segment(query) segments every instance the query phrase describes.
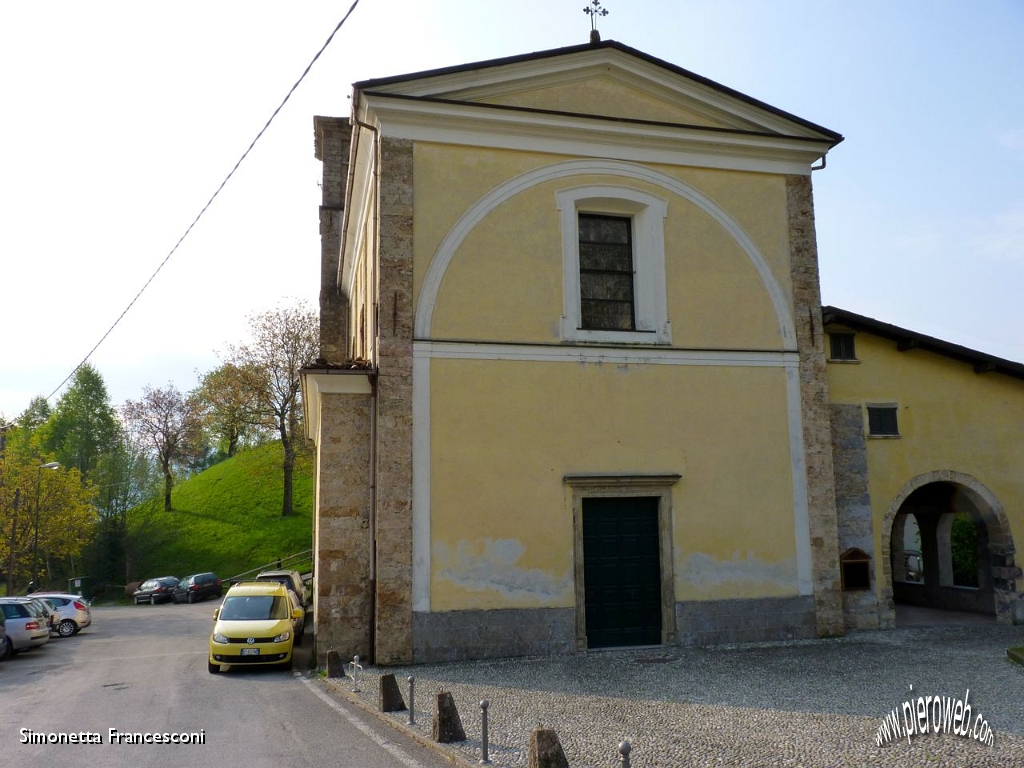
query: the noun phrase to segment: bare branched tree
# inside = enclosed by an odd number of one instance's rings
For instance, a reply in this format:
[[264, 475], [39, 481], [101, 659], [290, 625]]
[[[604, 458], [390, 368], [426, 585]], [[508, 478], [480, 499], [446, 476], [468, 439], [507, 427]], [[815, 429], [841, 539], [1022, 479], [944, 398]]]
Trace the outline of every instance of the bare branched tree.
[[171, 511], [171, 493], [173, 486], [174, 468], [189, 459], [194, 453], [201, 442], [202, 431], [198, 405], [194, 400], [185, 396], [170, 383], [166, 389], [153, 389], [148, 386], [144, 387], [142, 400], [137, 401], [127, 400], [121, 410], [126, 426], [146, 445], [153, 451], [164, 477], [164, 509]]
[[319, 323], [317, 313], [303, 303], [290, 307], [283, 307], [250, 316], [249, 325], [251, 339], [248, 343], [229, 348], [227, 357], [252, 399], [261, 422], [276, 431], [281, 440], [284, 453], [283, 465], [284, 487], [282, 516], [293, 514], [293, 477], [296, 441], [300, 439], [301, 405], [300, 371], [314, 361], [319, 352]]

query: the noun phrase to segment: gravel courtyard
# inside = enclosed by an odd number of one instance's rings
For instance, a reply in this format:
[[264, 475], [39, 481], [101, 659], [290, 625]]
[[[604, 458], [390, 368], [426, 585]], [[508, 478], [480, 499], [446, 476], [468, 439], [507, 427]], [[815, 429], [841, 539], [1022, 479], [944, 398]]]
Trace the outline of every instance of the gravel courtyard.
[[[377, 709], [380, 675], [394, 673], [407, 700], [409, 675], [415, 675], [417, 724], [411, 729], [429, 740], [434, 692], [451, 691], [469, 739], [451, 750], [470, 765], [480, 759], [480, 700], [489, 699], [490, 758], [497, 767], [526, 766], [529, 734], [536, 727], [555, 729], [572, 768], [620, 765], [617, 744], [630, 741], [632, 768], [695, 766], [1024, 766], [1024, 668], [1006, 660], [1006, 647], [1024, 644], [1024, 627], [985, 625], [906, 626], [886, 631], [854, 633], [838, 639], [683, 648], [653, 648], [584, 653], [566, 656], [365, 669], [357, 698], [367, 708]], [[993, 746], [949, 732], [897, 737], [880, 747], [876, 740], [886, 714], [897, 709], [902, 724], [903, 704], [920, 696], [952, 697], [971, 705], [971, 724], [980, 713], [993, 732]], [[352, 691], [351, 679], [324, 682], [337, 693]], [[382, 716], [408, 729], [406, 712]]]

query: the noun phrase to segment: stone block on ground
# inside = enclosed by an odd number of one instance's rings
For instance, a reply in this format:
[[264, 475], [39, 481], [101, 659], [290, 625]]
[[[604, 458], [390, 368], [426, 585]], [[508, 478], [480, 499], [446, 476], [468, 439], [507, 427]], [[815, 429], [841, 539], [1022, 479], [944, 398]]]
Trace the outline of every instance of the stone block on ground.
[[394, 674], [386, 674], [380, 678], [379, 700], [380, 712], [389, 712], [402, 711], [406, 710], [406, 705], [398, 684]]
[[432, 739], [438, 743], [452, 743], [466, 740], [466, 735], [453, 698], [450, 692], [440, 690], [437, 694], [432, 725]]
[[556, 733], [553, 729], [536, 728], [531, 733], [529, 745], [528, 768], [569, 768], [568, 762]]

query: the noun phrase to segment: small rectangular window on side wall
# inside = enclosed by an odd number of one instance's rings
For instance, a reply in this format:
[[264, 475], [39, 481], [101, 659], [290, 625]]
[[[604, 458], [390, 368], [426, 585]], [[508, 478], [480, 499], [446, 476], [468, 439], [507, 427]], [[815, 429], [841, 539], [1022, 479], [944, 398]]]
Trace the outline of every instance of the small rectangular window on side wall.
[[830, 332], [830, 360], [841, 361], [851, 361], [856, 360], [855, 341], [854, 342], [855, 334], [846, 332]]
[[868, 415], [868, 433], [870, 437], [896, 437], [900, 436], [898, 424], [898, 407], [894, 405], [868, 405], [867, 409]]

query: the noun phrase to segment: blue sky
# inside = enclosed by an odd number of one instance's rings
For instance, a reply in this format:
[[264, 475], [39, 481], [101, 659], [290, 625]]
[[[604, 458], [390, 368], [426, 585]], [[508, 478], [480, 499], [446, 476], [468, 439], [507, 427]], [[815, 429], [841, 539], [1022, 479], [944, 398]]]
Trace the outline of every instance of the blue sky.
[[[830, 304], [1007, 358], [1024, 362], [1022, 291], [1024, 268], [1024, 3], [1019, 0], [924, 0], [837, 2], [829, 0], [604, 0], [611, 14], [599, 21], [603, 38], [618, 40], [845, 135], [814, 180], [823, 300]], [[34, 395], [49, 395], [101, 338], [175, 244], [346, 11], [351, 2], [188, 1], [166, 4], [102, 0], [90, 2], [0, 4], [0, 304], [3, 308], [0, 415], [15, 418]], [[352, 81], [583, 43], [590, 32], [583, 0], [430, 0], [361, 0], [356, 10], [254, 151], [168, 264], [93, 356], [115, 404], [140, 396], [144, 385], [192, 388], [199, 373], [219, 365], [217, 353], [244, 338], [247, 315], [301, 298], [314, 305], [319, 288], [318, 165], [313, 154], [312, 115], [347, 115]]]

